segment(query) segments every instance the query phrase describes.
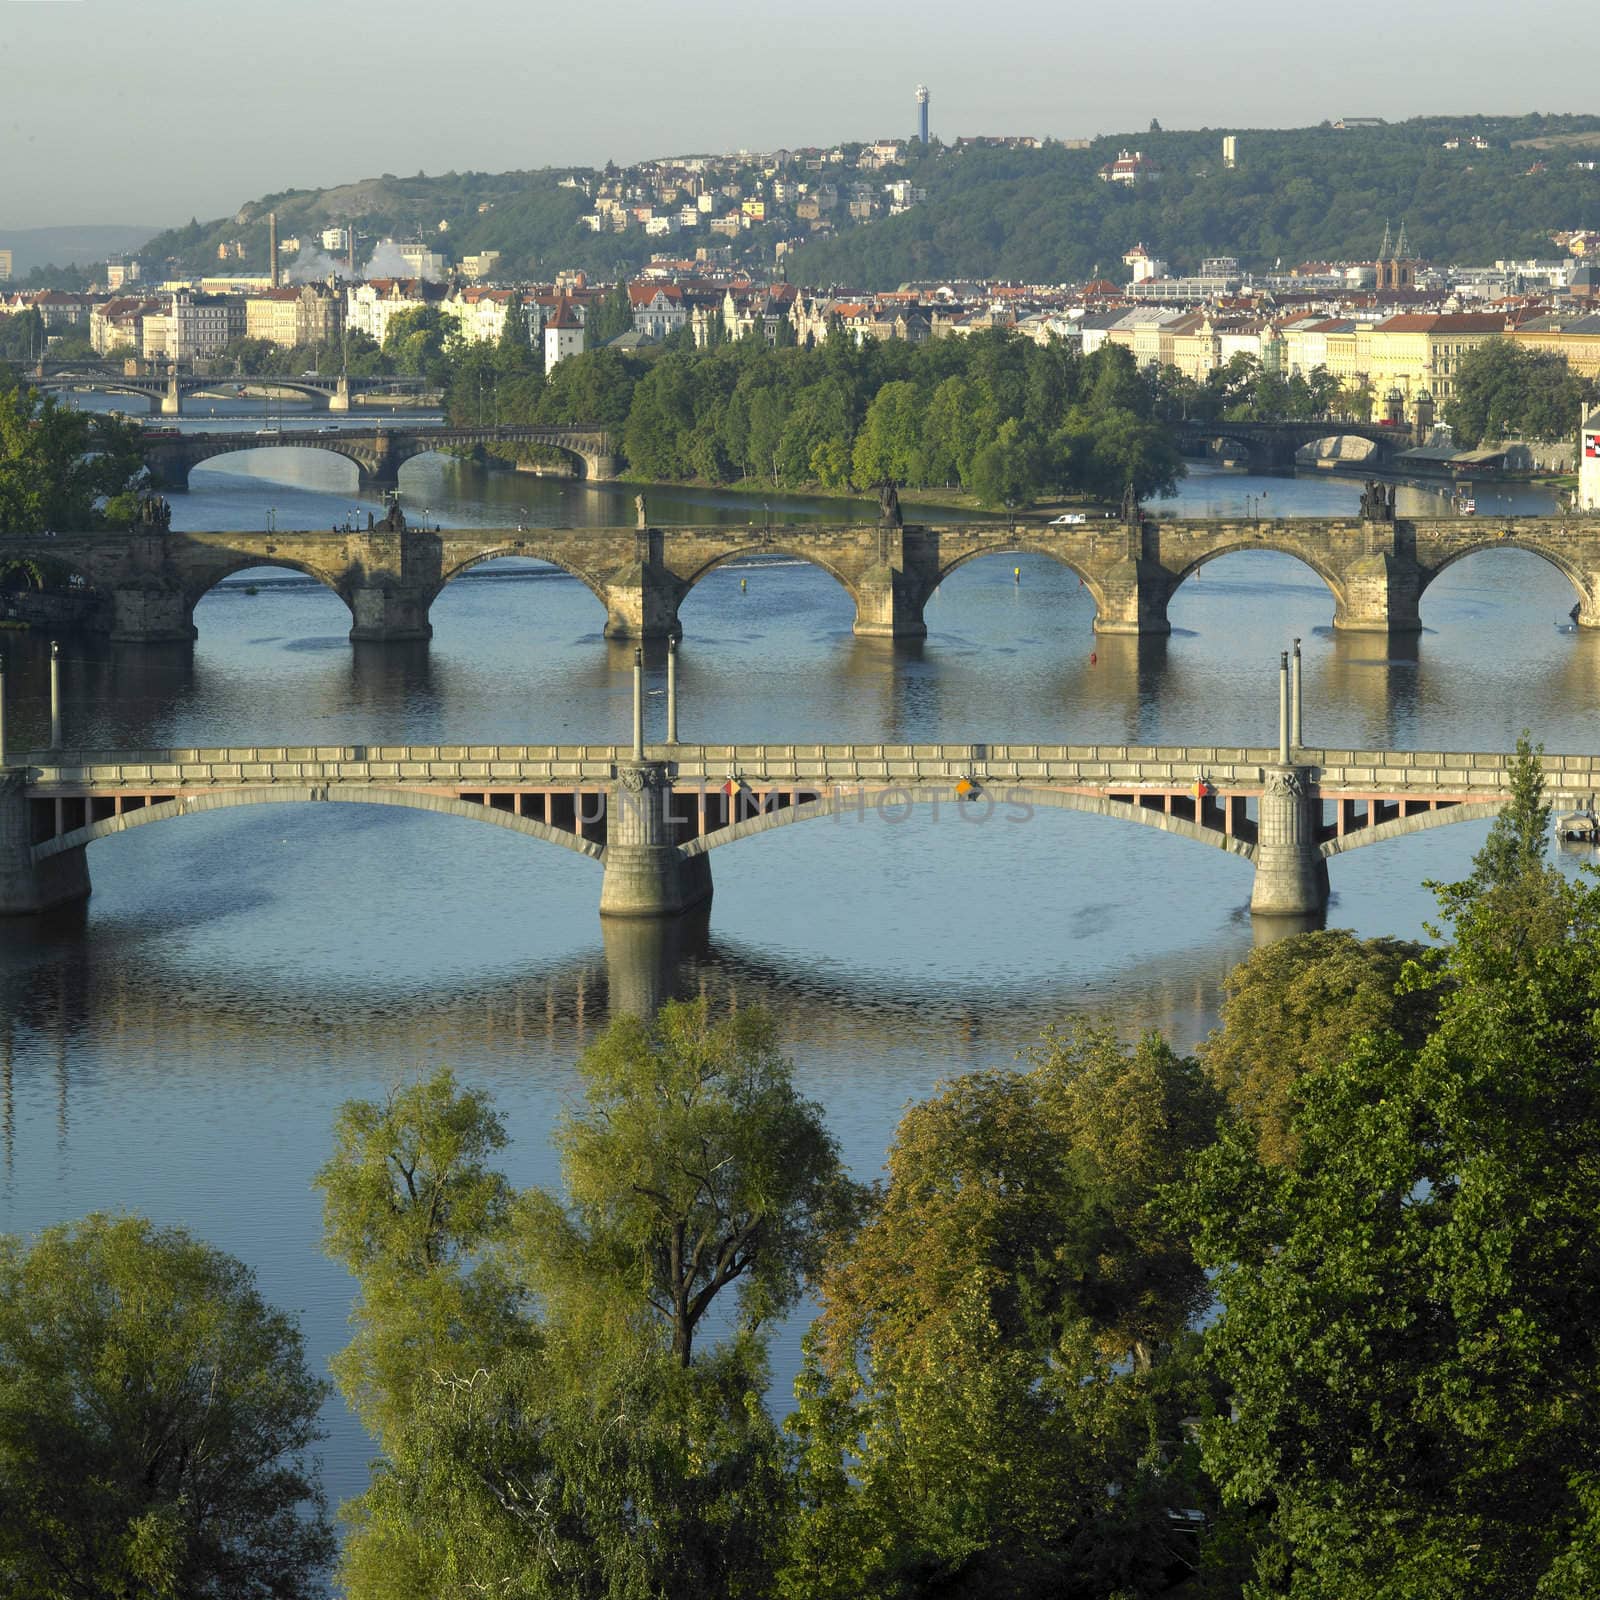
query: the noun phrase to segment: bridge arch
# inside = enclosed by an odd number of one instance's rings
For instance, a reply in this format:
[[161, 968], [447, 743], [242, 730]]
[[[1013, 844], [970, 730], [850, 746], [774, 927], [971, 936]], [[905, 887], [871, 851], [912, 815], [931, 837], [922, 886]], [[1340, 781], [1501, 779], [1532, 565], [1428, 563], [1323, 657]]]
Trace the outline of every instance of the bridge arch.
[[1264, 534], [1260, 537], [1230, 539], [1197, 555], [1172, 576], [1167, 598], [1169, 603], [1185, 583], [1205, 566], [1226, 556], [1267, 552], [1290, 557], [1320, 578], [1329, 591], [1335, 603], [1335, 619], [1345, 610], [1347, 596], [1343, 584], [1326, 565], [1317, 559], [1303, 547], [1270, 534]]
[[1418, 565], [1418, 601], [1443, 573], [1459, 563], [1484, 553], [1516, 550], [1538, 557], [1565, 577], [1572, 586], [1581, 611], [1586, 618], [1599, 598], [1591, 589], [1586, 575], [1558, 545], [1549, 544], [1516, 532], [1486, 533], [1482, 538], [1446, 554], [1432, 567]]
[[1098, 616], [1104, 616], [1107, 610], [1105, 593], [1101, 584], [1092, 572], [1061, 551], [1019, 536], [1007, 542], [978, 548], [959, 554], [941, 566], [935, 574], [932, 588], [937, 589], [952, 574], [961, 568], [988, 557], [1005, 557], [1021, 554], [1043, 557], [1065, 568], [1079, 578], [1092, 599]]
[[437, 585], [428, 597], [429, 606], [453, 582], [474, 569], [497, 560], [515, 558], [537, 561], [556, 568], [581, 582], [609, 612], [610, 604], [608, 587], [602, 578], [578, 566], [567, 557], [555, 554], [536, 537], [486, 548], [461, 561], [442, 574]]
[[340, 576], [303, 561], [277, 554], [267, 555], [253, 553], [238, 555], [208, 567], [186, 585], [184, 592], [185, 617], [192, 629], [194, 610], [201, 600], [229, 577], [243, 570], [262, 568], [283, 568], [313, 579], [334, 593], [354, 616], [354, 608]]
[[137, 397], [147, 402], [147, 410], [154, 411], [158, 406], [164, 392], [162, 388], [108, 379], [76, 378], [34, 380], [34, 384], [42, 393], [59, 394], [83, 390], [126, 397]]
[[136, 827], [249, 805], [323, 803], [373, 804], [433, 813], [492, 825], [570, 850], [598, 862], [604, 859], [604, 846], [544, 823], [482, 804], [442, 795], [396, 789], [352, 789], [318, 785], [292, 786], [277, 785], [188, 795], [100, 820], [34, 845], [31, 857], [36, 863]]
[[[1155, 828], [1248, 859], [1254, 859], [1255, 845], [1174, 815], [1102, 796], [1009, 784], [985, 790], [996, 805], [1016, 804], [1099, 816]], [[694, 856], [786, 825], [851, 812], [856, 804], [852, 796], [829, 795], [813, 801], [762, 814], [705, 834], [681, 847], [685, 855]], [[950, 788], [889, 785], [877, 795], [894, 795], [894, 803], [946, 804], [952, 807], [984, 803], [964, 801]]]
[[371, 452], [340, 445], [332, 435], [327, 436], [328, 443], [306, 439], [289, 439], [281, 441], [244, 434], [233, 440], [184, 445], [181, 440], [174, 446], [164, 450], [158, 446], [149, 453], [152, 464], [160, 474], [171, 463], [181, 464], [181, 473], [185, 488], [192, 469], [231, 456], [266, 451], [291, 450], [338, 456], [350, 462], [356, 468], [358, 489], [367, 487], [375, 474], [375, 463]]
[[834, 562], [800, 545], [783, 542], [763, 541], [720, 553], [683, 578], [678, 605], [714, 570], [742, 560], [766, 556], [780, 557], [796, 561], [823, 571], [840, 586], [859, 609], [860, 595], [858, 584]]

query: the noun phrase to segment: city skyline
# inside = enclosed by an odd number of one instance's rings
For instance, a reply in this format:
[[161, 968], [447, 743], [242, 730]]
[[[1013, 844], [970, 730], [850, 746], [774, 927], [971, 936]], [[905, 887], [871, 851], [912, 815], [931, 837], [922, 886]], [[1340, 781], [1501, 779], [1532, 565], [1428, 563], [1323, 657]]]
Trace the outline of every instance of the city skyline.
[[632, 0], [608, 0], [587, 12], [583, 38], [575, 42], [506, 0], [488, 0], [447, 27], [416, 3], [289, 1], [245, 24], [171, 0], [126, 9], [102, 0], [0, 5], [0, 37], [12, 59], [78, 63], [80, 71], [18, 74], [0, 118], [0, 158], [7, 172], [0, 229], [124, 223], [158, 227], [221, 214], [258, 195], [398, 174], [628, 162], [683, 151], [715, 152], [908, 135], [915, 127], [914, 87], [923, 82], [935, 92], [934, 136], [1012, 132], [1064, 138], [1135, 132], [1157, 118], [1167, 127], [1300, 125], [1346, 114], [1404, 117], [1447, 112], [1582, 111], [1586, 87], [1582, 52], [1554, 53], [1519, 72], [1480, 45], [1470, 23], [1492, 17], [1484, 2], [1410, 7], [1405, 38], [1427, 38], [1437, 69], [1418, 87], [1412, 51], [1372, 48], [1396, 37], [1392, 9], [1364, 0], [1346, 8], [1336, 37], [1318, 19], [1243, 0], [1224, 41], [1190, 35], [1175, 4], [1126, 16], [1077, 14], [1030, 0], [1004, 0], [984, 13], [985, 40], [998, 43], [993, 66], [974, 71], [969, 16], [948, 1], [863, 15], [826, 0], [765, 57], [752, 55], [732, 0], [694, 0], [641, 42], [646, 13]]

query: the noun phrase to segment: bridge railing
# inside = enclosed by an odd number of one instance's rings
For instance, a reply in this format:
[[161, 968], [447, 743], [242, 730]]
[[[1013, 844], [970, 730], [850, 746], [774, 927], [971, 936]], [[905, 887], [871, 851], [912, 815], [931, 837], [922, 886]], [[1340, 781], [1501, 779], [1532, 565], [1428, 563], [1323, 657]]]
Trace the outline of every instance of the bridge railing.
[[[747, 783], [876, 784], [975, 781], [1068, 786], [1172, 789], [1205, 781], [1216, 788], [1253, 793], [1278, 754], [1269, 748], [1042, 744], [793, 744], [649, 745], [650, 754], [674, 762], [679, 783], [690, 787], [735, 778]], [[36, 791], [323, 782], [431, 787], [604, 784], [629, 750], [622, 745], [396, 745], [196, 747], [142, 751], [39, 752], [23, 758]], [[1296, 762], [1315, 768], [1322, 792], [1496, 794], [1506, 790], [1510, 757], [1501, 753], [1359, 751], [1297, 750]], [[1552, 794], [1570, 796], [1600, 793], [1600, 756], [1546, 755], [1543, 763]]]

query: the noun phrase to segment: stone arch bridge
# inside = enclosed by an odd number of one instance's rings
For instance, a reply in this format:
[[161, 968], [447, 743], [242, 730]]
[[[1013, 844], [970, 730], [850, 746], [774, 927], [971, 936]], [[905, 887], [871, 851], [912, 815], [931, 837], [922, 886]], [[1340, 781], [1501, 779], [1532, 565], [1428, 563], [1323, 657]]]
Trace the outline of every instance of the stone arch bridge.
[[1243, 451], [1251, 471], [1264, 473], [1288, 471], [1295, 466], [1298, 450], [1327, 438], [1358, 437], [1374, 445], [1369, 461], [1374, 465], [1387, 465], [1396, 453], [1423, 442], [1405, 427], [1324, 418], [1305, 422], [1239, 422], [1186, 420], [1172, 424], [1173, 437], [1181, 450], [1193, 455], [1209, 444], [1230, 443]]
[[[938, 527], [896, 525], [455, 530], [132, 533], [7, 539], [9, 554], [67, 566], [83, 577], [97, 627], [122, 641], [192, 639], [195, 603], [216, 583], [245, 567], [278, 565], [307, 574], [338, 593], [352, 613], [352, 640], [427, 639], [431, 603], [448, 583], [487, 560], [516, 555], [551, 563], [583, 581], [606, 610], [605, 634], [616, 639], [678, 637], [680, 603], [707, 574], [728, 562], [751, 556], [787, 556], [814, 564], [837, 580], [854, 602], [856, 634], [890, 637], [922, 637], [926, 602], [949, 574], [971, 560], [1030, 551], [1060, 562], [1079, 575], [1096, 604], [1096, 631], [1113, 634], [1166, 633], [1170, 597], [1207, 562], [1244, 550], [1292, 555], [1319, 575], [1331, 593], [1335, 628], [1364, 632], [1417, 631], [1420, 600], [1428, 585], [1454, 562], [1487, 549], [1518, 549], [1537, 554], [1572, 583], [1580, 626], [1600, 626], [1600, 517], [1400, 520], [1162, 520], [1146, 517], [1059, 527], [1038, 521]], [[454, 442], [471, 442], [472, 430], [453, 430]]]
[[[1073, 811], [1154, 828], [1226, 852], [1255, 868], [1251, 910], [1265, 915], [1316, 916], [1327, 904], [1329, 862], [1346, 852], [1442, 825], [1492, 816], [1509, 798], [1510, 756], [1470, 753], [981, 743], [960, 745], [570, 746], [272, 747], [35, 753], [0, 771], [0, 913], [28, 913], [82, 898], [90, 892], [85, 850], [97, 841], [132, 829], [245, 805], [352, 803], [405, 807], [495, 826], [581, 854], [603, 868], [602, 915], [670, 917], [711, 898], [710, 852], [796, 823], [813, 822], [819, 847], [839, 828], [923, 805], [943, 807], [957, 841], [979, 826], [1019, 827], [1043, 809]], [[1589, 807], [1600, 788], [1600, 756], [1544, 756], [1548, 793], [1559, 808]]]
[[174, 433], [142, 440], [142, 451], [153, 474], [165, 488], [187, 488], [191, 469], [216, 457], [265, 449], [308, 449], [339, 455], [356, 464], [360, 489], [378, 491], [397, 489], [399, 468], [407, 461], [430, 452], [475, 448], [504, 443], [529, 443], [566, 454], [582, 477], [598, 481], [616, 476], [616, 462], [610, 435], [604, 428], [579, 425], [530, 425], [471, 428], [382, 426], [370, 429], [346, 428], [265, 430], [255, 433], [232, 431]]

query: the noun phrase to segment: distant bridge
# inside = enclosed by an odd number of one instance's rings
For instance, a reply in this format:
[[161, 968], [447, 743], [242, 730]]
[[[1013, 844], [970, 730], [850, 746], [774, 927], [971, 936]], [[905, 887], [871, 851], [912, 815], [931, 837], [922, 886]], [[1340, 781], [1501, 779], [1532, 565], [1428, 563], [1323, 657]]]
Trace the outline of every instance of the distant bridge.
[[[127, 642], [193, 639], [195, 605], [215, 584], [246, 567], [277, 566], [307, 574], [337, 593], [351, 611], [353, 641], [430, 638], [429, 608], [446, 585], [484, 562], [513, 555], [550, 563], [579, 579], [605, 607], [607, 637], [661, 639], [680, 636], [680, 604], [712, 570], [745, 557], [783, 555], [813, 564], [838, 581], [854, 604], [856, 634], [885, 637], [922, 637], [925, 605], [948, 575], [974, 559], [1031, 552], [1061, 563], [1080, 577], [1096, 608], [1096, 631], [1114, 634], [1165, 634], [1171, 597], [1208, 562], [1245, 550], [1292, 555], [1320, 577], [1330, 591], [1334, 627], [1357, 632], [1415, 632], [1421, 595], [1451, 564], [1487, 549], [1531, 551], [1563, 573], [1573, 586], [1580, 626], [1600, 628], [1600, 517], [1420, 520], [1157, 520], [1148, 516], [1070, 526], [990, 522], [963, 526], [835, 525], [500, 529], [90, 534], [5, 539], [0, 553], [81, 574], [90, 626]], [[397, 430], [381, 435], [322, 435], [316, 447], [351, 455], [373, 481], [419, 449], [507, 436], [512, 430]], [[528, 429], [524, 435], [573, 453], [604, 448], [606, 435]], [[259, 443], [229, 435], [212, 453]], [[386, 439], [383, 460], [356, 456]]]
[[331, 412], [349, 411], [356, 396], [410, 398], [439, 393], [438, 386], [419, 379], [388, 376], [352, 377], [343, 375], [290, 376], [215, 374], [207, 376], [189, 372], [131, 373], [117, 363], [70, 362], [40, 362], [34, 369], [29, 382], [41, 391], [85, 389], [144, 398], [163, 415], [182, 415], [184, 396], [210, 392], [221, 395], [240, 388], [290, 393], [321, 403]]
[[1184, 420], [1171, 425], [1178, 447], [1191, 454], [1211, 443], [1232, 443], [1245, 456], [1253, 472], [1283, 471], [1295, 467], [1298, 450], [1327, 438], [1358, 437], [1376, 446], [1370, 460], [1375, 465], [1386, 465], [1394, 455], [1420, 442], [1407, 427], [1327, 418], [1308, 421], [1239, 422]]
[[610, 434], [601, 427], [581, 425], [537, 425], [464, 428], [384, 426], [369, 430], [341, 427], [325, 429], [269, 429], [252, 434], [235, 431], [173, 433], [140, 441], [148, 465], [164, 486], [186, 489], [191, 469], [216, 457], [261, 449], [306, 448], [343, 456], [357, 465], [360, 488], [367, 490], [397, 489], [399, 467], [416, 456], [435, 451], [516, 442], [537, 444], [566, 454], [584, 478], [601, 481], [616, 476], [616, 462]]
[[[958, 839], [970, 823], [1015, 824], [1042, 809], [1073, 811], [1150, 827], [1235, 855], [1255, 866], [1252, 909], [1267, 914], [1315, 915], [1327, 902], [1327, 862], [1349, 851], [1445, 824], [1493, 816], [1509, 798], [1509, 757], [1501, 754], [1293, 749], [1174, 747], [1041, 744], [641, 745], [634, 750], [615, 746], [303, 746], [35, 753], [0, 771], [0, 912], [25, 912], [87, 895], [86, 846], [126, 830], [234, 807], [284, 802], [379, 804], [478, 821], [576, 852], [604, 867], [603, 914], [670, 915], [710, 898], [709, 852], [798, 822], [903, 815], [911, 804], [942, 805], [959, 814]], [[1600, 789], [1600, 756], [1544, 756], [1549, 794], [1563, 809], [1589, 804]]]

